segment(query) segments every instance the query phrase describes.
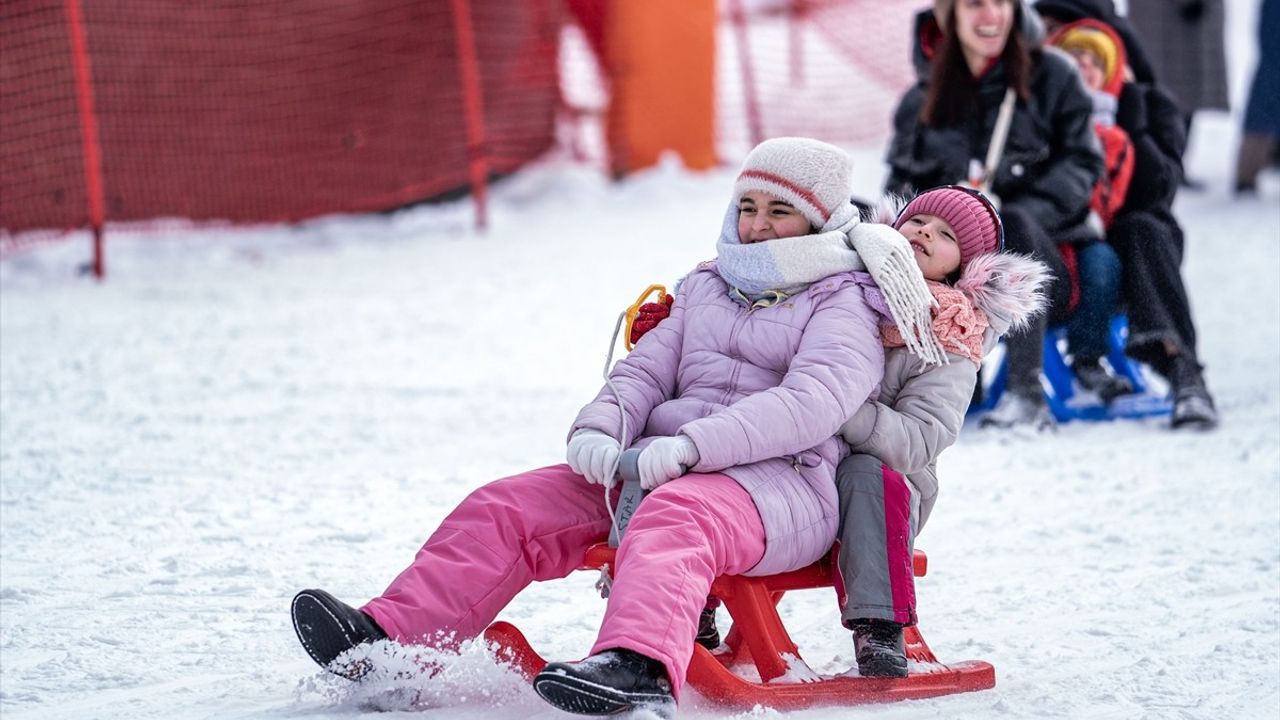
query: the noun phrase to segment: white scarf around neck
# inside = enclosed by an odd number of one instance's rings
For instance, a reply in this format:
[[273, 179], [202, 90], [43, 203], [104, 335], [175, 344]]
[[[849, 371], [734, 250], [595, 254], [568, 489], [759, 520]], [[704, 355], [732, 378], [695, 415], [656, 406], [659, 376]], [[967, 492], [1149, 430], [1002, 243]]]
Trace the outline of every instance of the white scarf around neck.
[[738, 236], [738, 205], [733, 203], [726, 214], [717, 246], [717, 270], [726, 282], [753, 302], [767, 295], [795, 295], [817, 281], [840, 272], [865, 271], [871, 275], [883, 293], [893, 319], [910, 351], [930, 364], [946, 363], [944, 350], [932, 331], [931, 309], [936, 303], [926, 284], [909, 244], [903, 235], [889, 226], [860, 222], [857, 207], [850, 203], [840, 206], [819, 232], [809, 235], [742, 244]]

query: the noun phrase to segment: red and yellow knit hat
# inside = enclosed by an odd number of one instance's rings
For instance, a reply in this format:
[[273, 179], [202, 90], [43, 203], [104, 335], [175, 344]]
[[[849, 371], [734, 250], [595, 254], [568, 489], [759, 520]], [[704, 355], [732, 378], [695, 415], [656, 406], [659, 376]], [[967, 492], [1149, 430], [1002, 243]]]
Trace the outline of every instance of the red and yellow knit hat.
[[1109, 84], [1118, 70], [1118, 54], [1116, 44], [1110, 36], [1099, 30], [1087, 27], [1071, 27], [1056, 39], [1056, 46], [1068, 52], [1089, 52], [1099, 58], [1102, 64], [1105, 78], [1104, 84]]
[[1117, 98], [1124, 82], [1124, 69], [1128, 62], [1126, 50], [1122, 39], [1112, 27], [1103, 22], [1090, 18], [1085, 18], [1059, 27], [1048, 39], [1046, 44], [1068, 52], [1075, 50], [1086, 50], [1094, 54], [1102, 60], [1105, 78], [1103, 90]]

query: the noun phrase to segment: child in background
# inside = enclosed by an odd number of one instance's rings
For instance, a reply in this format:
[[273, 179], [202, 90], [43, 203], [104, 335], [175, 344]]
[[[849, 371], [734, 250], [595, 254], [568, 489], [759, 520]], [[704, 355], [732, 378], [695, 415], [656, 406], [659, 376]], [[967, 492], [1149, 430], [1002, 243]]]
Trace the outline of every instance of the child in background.
[[[1115, 121], [1119, 95], [1124, 83], [1125, 47], [1113, 29], [1100, 21], [1085, 19], [1059, 27], [1048, 43], [1070, 54], [1077, 64], [1083, 82], [1093, 102], [1093, 125], [1104, 152], [1105, 168], [1092, 193], [1090, 204], [1105, 232], [1125, 203], [1135, 161], [1134, 147], [1128, 135]], [[1081, 385], [1095, 392], [1104, 403], [1134, 390], [1128, 380], [1111, 374], [1098, 362], [1107, 352], [1110, 321], [1119, 303], [1121, 269], [1118, 255], [1109, 245], [1098, 243], [1083, 246], [1079, 252], [1069, 243], [1059, 247], [1073, 277], [1071, 306], [1076, 309], [1068, 323], [1068, 343], [1073, 354], [1072, 369]]]
[[1123, 45], [1112, 29], [1098, 21], [1085, 19], [1063, 26], [1051, 37], [1051, 44], [1069, 53], [1076, 62], [1086, 88], [1094, 104], [1093, 122], [1095, 131], [1103, 146], [1106, 168], [1103, 178], [1095, 186], [1091, 201], [1091, 208], [1098, 213], [1105, 227], [1110, 226], [1116, 214], [1124, 204], [1133, 172], [1134, 158], [1133, 146], [1127, 133], [1115, 123], [1119, 95], [1124, 82], [1125, 53]]

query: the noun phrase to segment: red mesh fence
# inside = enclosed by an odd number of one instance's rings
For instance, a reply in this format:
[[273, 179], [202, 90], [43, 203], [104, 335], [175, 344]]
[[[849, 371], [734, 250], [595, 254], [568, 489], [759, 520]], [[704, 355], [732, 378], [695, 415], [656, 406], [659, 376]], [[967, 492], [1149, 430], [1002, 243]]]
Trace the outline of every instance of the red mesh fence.
[[[136, 0], [126, 3], [96, 3], [79, 0], [0, 1], [0, 256], [30, 241], [32, 230], [87, 227], [96, 219], [85, 163], [92, 167], [93, 149], [85, 144], [87, 113], [96, 124], [103, 214], [108, 222], [173, 216], [241, 222], [290, 221], [325, 213], [387, 209], [468, 187], [478, 176], [509, 173], [558, 145], [604, 150], [599, 136], [608, 83], [596, 65], [599, 25], [585, 33], [574, 27], [565, 0], [209, 0]], [[722, 159], [734, 163], [757, 139], [784, 134], [808, 135], [847, 145], [886, 138], [893, 106], [913, 77], [909, 64], [911, 18], [923, 0], [723, 0], [717, 37], [717, 149]], [[567, 0], [575, 11], [606, 12], [608, 0]], [[469, 99], [464, 87], [469, 53], [480, 94]], [[459, 42], [459, 8], [469, 13], [472, 43]], [[468, 126], [468, 110], [483, 119]]]
[[718, 147], [723, 158], [739, 158], [763, 138], [791, 135], [809, 136], [839, 144], [860, 144], [889, 137], [893, 109], [915, 77], [910, 61], [910, 37], [915, 13], [928, 5], [926, 0], [722, 0], [722, 22], [718, 34]]
[[[492, 173], [510, 172], [551, 146], [559, 97], [557, 51], [563, 11], [555, 0], [424, 2], [417, 0], [298, 0], [191, 2], [184, 0], [139, 0], [127, 3], [83, 3], [83, 24], [101, 152], [106, 218], [116, 221], [168, 216], [239, 221], [291, 220], [328, 212], [384, 209], [467, 186], [469, 149], [454, 5], [469, 7], [476, 33], [474, 44], [485, 118], [482, 150]], [[14, 232], [28, 228], [83, 226], [89, 222], [81, 125], [76, 100], [70, 2], [28, 0], [0, 5], [0, 148], [0, 226]]]

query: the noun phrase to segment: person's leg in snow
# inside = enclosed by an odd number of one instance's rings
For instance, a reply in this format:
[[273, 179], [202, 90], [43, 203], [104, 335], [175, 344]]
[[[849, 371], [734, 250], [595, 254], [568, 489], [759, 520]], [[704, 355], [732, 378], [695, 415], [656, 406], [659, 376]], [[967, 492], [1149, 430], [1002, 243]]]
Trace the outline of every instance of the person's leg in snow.
[[1138, 211], [1121, 214], [1107, 235], [1119, 254], [1124, 270], [1124, 296], [1128, 306], [1129, 330], [1126, 354], [1146, 364], [1169, 381], [1174, 406], [1171, 416], [1171, 427], [1209, 430], [1217, 426], [1218, 416], [1212, 396], [1207, 387], [1197, 353], [1197, 336], [1187, 291], [1181, 275], [1181, 264], [1185, 242], [1183, 231], [1171, 217], [1164, 219], [1151, 212]]
[[1028, 427], [1036, 431], [1050, 430], [1057, 424], [1048, 407], [1040, 381], [1043, 356], [1043, 343], [1048, 326], [1063, 321], [1071, 292], [1068, 268], [1056, 242], [1045, 231], [1030, 213], [1021, 208], [1007, 207], [1000, 212], [1005, 232], [1006, 250], [1030, 256], [1048, 266], [1052, 280], [1045, 289], [1049, 305], [1048, 314], [1037, 314], [1020, 330], [1006, 335], [1006, 362], [1008, 370], [1006, 391], [992, 410], [980, 419], [980, 426], [1000, 428]]
[[1118, 309], [1122, 268], [1120, 258], [1110, 245], [1102, 241], [1080, 243], [1075, 248], [1080, 289], [1080, 301], [1067, 322], [1067, 340], [1073, 358], [1071, 368], [1079, 384], [1084, 388], [1095, 393], [1105, 405], [1119, 397], [1133, 392], [1133, 387], [1126, 377], [1113, 374], [1099, 362], [1109, 351], [1110, 322]]
[[646, 498], [632, 519], [618, 551], [616, 576], [598, 637], [589, 658], [577, 663], [552, 663], [534, 679], [535, 690], [550, 703], [568, 712], [604, 716], [643, 706], [665, 716], [673, 713], [693, 650], [694, 638], [712, 581], [717, 575], [745, 573], [764, 556], [764, 528], [752, 499], [737, 482], [721, 474], [689, 474], [661, 486]]
[[914, 583], [912, 556], [917, 519], [915, 492], [903, 475], [885, 466], [874, 456], [855, 454], [842, 461], [837, 471], [841, 516], [838, 568], [846, 596], [842, 612], [842, 622], [853, 631], [856, 657], [860, 675], [903, 678], [908, 674], [902, 628], [916, 623]]
[[[305, 650], [321, 665], [348, 678], [356, 674], [332, 663], [345, 651], [377, 639], [375, 629], [391, 639], [407, 644], [450, 645], [480, 634], [519, 591], [533, 581], [563, 578], [578, 567], [588, 546], [606, 539], [610, 525], [602, 487], [590, 483], [563, 464], [527, 472], [490, 483], [472, 492], [446, 518], [411, 563], [382, 593], [357, 611], [322, 591], [304, 591], [293, 601], [294, 624]], [[360, 617], [368, 618], [372, 627], [363, 626]]]

